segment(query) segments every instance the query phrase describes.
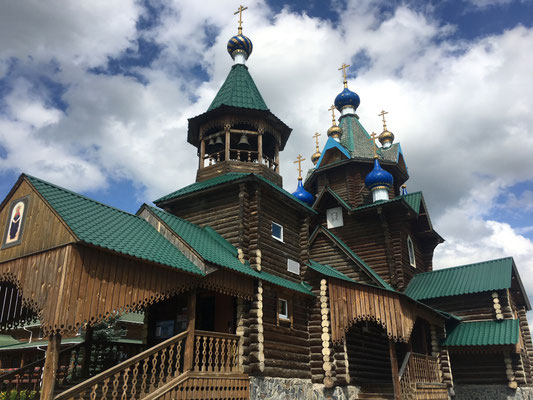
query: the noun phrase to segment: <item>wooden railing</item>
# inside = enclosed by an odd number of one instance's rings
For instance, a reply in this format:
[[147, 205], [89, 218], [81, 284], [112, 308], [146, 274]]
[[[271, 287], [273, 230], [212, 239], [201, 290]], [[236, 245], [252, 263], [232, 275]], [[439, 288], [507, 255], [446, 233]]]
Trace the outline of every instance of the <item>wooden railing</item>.
[[142, 399], [151, 393], [170, 384], [175, 391], [184, 372], [189, 371], [196, 371], [206, 378], [210, 375], [223, 374], [230, 378], [232, 374], [239, 375], [238, 356], [238, 343], [239, 337], [235, 335], [203, 331], [196, 331], [191, 336], [187, 331], [179, 334], [135, 356], [96, 375], [56, 396], [54, 400], [75, 400], [87, 398], [120, 400]]
[[211, 372], [239, 372], [238, 357], [238, 343], [239, 337], [235, 335], [215, 332], [203, 331], [195, 331], [195, 345], [194, 356], [195, 354], [193, 369], [194, 371]]
[[428, 383], [440, 383], [442, 382], [439, 370], [437, 357], [413, 353], [412, 352], [410, 361], [411, 361], [410, 369], [415, 382], [417, 383], [421, 382]]
[[[141, 345], [112, 342], [93, 342], [89, 349], [87, 344], [82, 342], [63, 349], [59, 353], [55, 384], [56, 388], [64, 387], [96, 374], [138, 353]], [[0, 393], [10, 393], [8, 399], [21, 399], [30, 398], [39, 399], [41, 378], [45, 359], [42, 358], [23, 367], [7, 373], [0, 376]]]
[[446, 386], [442, 384], [442, 380], [437, 357], [414, 353], [407, 353], [400, 369], [399, 375], [400, 379], [400, 384], [401, 400], [429, 399], [448, 399]]

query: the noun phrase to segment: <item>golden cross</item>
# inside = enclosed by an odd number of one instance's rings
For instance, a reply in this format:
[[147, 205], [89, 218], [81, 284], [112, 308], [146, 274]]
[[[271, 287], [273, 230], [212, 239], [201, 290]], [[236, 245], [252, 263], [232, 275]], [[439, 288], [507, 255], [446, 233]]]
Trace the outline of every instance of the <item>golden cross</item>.
[[335, 113], [334, 109], [335, 111], [335, 106], [334, 104], [327, 110], [330, 111], [331, 111], [332, 115], [332, 123], [335, 127], [336, 124]]
[[374, 159], [376, 159], [378, 158], [377, 153], [377, 146], [375, 142], [377, 140], [378, 136], [375, 132], [372, 132], [370, 141], [371, 140], [373, 147], [373, 155]]
[[316, 143], [316, 152], [319, 152], [319, 142], [318, 137], [319, 137], [322, 135], [317, 132], [315, 132], [315, 133], [312, 137], [315, 139]]
[[239, 21], [238, 34], [242, 34], [242, 12], [247, 9], [249, 8], [247, 7], [243, 7], [241, 4], [236, 12], [234, 12], [234, 15], [239, 14]]
[[343, 79], [344, 87], [347, 88], [347, 80], [346, 69], [351, 66], [344, 63], [343, 63], [341, 67], [337, 70], [343, 70], [343, 75], [344, 81]]
[[380, 114], [377, 115], [382, 117], [384, 130], [386, 130], [386, 126], [385, 115], [389, 113], [387, 112], [383, 110], [382, 110]]
[[298, 179], [301, 180], [302, 178], [301, 171], [302, 173], [301, 162], [306, 160], [300, 155], [298, 155], [296, 161], [294, 161], [295, 165], [297, 162], [298, 166], [298, 169], [299, 175]]

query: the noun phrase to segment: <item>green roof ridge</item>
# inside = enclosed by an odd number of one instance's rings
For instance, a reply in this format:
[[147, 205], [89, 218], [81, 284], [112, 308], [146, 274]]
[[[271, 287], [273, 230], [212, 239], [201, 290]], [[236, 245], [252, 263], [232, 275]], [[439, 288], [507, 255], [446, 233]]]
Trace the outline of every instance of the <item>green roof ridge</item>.
[[338, 271], [334, 268], [326, 264], [322, 264], [310, 259], [307, 265], [311, 268], [317, 272], [327, 276], [355, 283], [355, 281], [350, 278], [342, 273]]
[[489, 260], [466, 264], [444, 268], [437, 269], [435, 270], [429, 271], [415, 275], [416, 277], [424, 275], [424, 276], [432, 274], [447, 272], [451, 270], [454, 270], [463, 268], [472, 267], [484, 264], [488, 264], [502, 261], [511, 260], [514, 258], [509, 256], [505, 257]]
[[226, 79], [220, 88], [217, 94], [213, 100], [207, 111], [213, 110], [223, 105], [236, 107], [263, 110], [268, 110], [267, 106], [245, 65], [241, 64], [235, 64], [232, 67]]
[[180, 251], [145, 220], [137, 216], [109, 206], [40, 179], [29, 175], [24, 175], [30, 183], [43, 197], [69, 227], [80, 241], [137, 258], [169, 266], [199, 275], [203, 275], [202, 271], [183, 255]]
[[354, 258], [362, 265], [365, 270], [381, 284], [382, 284], [384, 288], [388, 290], [395, 291], [388, 283], [384, 280], [366, 263], [338, 237], [325, 227], [322, 227], [323, 230], [334, 238], [335, 241], [340, 245]]

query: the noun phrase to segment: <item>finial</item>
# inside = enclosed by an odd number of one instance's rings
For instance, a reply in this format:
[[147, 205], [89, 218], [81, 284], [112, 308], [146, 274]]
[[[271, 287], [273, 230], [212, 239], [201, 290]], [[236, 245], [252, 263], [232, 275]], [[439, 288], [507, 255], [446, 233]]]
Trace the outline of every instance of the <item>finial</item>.
[[385, 115], [389, 113], [387, 112], [383, 110], [382, 110], [380, 114], [377, 115], [382, 117], [384, 131], [388, 130], [387, 129], [386, 124]]
[[332, 112], [332, 126], [328, 129], [327, 133], [328, 137], [334, 137], [332, 138], [339, 142], [342, 135], [342, 129], [336, 125], [335, 112], [336, 105], [332, 105], [328, 110]]
[[295, 165], [297, 162], [298, 166], [298, 171], [299, 173], [298, 180], [302, 180], [302, 174], [301, 162], [306, 160], [300, 155], [298, 155], [296, 161], [294, 161]]
[[408, 194], [407, 189], [407, 188], [406, 184], [402, 184], [401, 187], [401, 195], [406, 195]]
[[242, 13], [243, 11], [248, 9], [248, 7], [243, 7], [241, 4], [236, 12], [234, 12], [234, 15], [239, 14], [239, 21], [238, 34], [241, 35], [242, 33]]
[[348, 88], [347, 81], [346, 69], [351, 66], [344, 63], [343, 63], [341, 67], [337, 70], [343, 70], [343, 83], [345, 88]]
[[322, 135], [317, 132], [315, 132], [315, 133], [312, 137], [315, 139], [316, 143], [316, 152], [319, 152], [319, 142], [318, 137], [319, 137]]
[[370, 141], [371, 140], [373, 147], [373, 157], [374, 159], [378, 159], [377, 150], [377, 146], [375, 142], [378, 138], [378, 135], [374, 132], [372, 132]]

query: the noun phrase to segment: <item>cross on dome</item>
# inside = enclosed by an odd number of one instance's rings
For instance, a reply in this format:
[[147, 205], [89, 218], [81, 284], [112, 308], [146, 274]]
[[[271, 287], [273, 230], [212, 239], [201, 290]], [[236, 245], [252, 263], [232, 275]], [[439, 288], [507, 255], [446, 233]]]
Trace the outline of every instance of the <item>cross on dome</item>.
[[239, 18], [238, 23], [239, 23], [238, 32], [239, 35], [242, 34], [242, 12], [248, 9], [248, 7], [243, 7], [241, 4], [238, 9], [234, 14], [235, 15], [239, 14]]
[[352, 65], [348, 65], [344, 63], [343, 63], [341, 67], [337, 70], [343, 70], [343, 83], [345, 88], [347, 88], [347, 78], [346, 69], [350, 67]]
[[298, 179], [301, 180], [302, 178], [302, 170], [301, 165], [302, 161], [303, 161], [307, 160], [300, 155], [298, 155], [297, 158], [297, 160], [292, 163], [298, 164], [298, 171], [299, 175]]

